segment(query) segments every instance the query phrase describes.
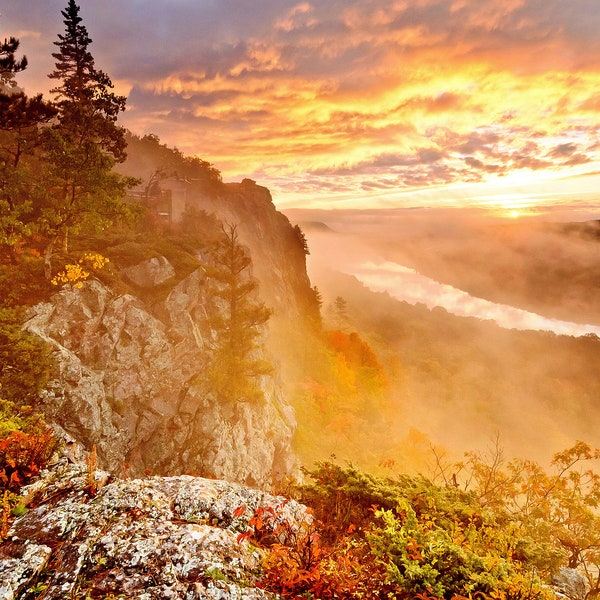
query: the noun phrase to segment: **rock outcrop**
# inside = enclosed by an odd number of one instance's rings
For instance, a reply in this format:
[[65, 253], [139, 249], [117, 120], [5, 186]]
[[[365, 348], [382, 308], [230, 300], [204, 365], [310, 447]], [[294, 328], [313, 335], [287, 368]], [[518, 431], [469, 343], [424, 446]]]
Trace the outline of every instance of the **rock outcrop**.
[[[266, 600], [274, 596], [254, 586], [260, 571], [261, 552], [247, 542], [238, 542], [238, 534], [246, 531], [248, 520], [258, 507], [276, 507], [284, 500], [241, 485], [188, 476], [113, 481], [106, 484], [93, 496], [89, 490], [89, 473], [82, 467], [62, 461], [53, 470], [23, 492], [29, 498], [31, 509], [14, 523], [7, 540], [0, 548], [0, 600], [17, 600], [42, 590], [46, 599], [105, 597], [124, 597], [144, 600], [181, 599], [192, 600], [225, 599]], [[290, 523], [307, 518], [304, 507], [292, 501], [285, 504], [284, 516]], [[96, 472], [94, 481], [100, 486], [109, 474]]]
[[259, 300], [265, 303], [273, 313], [263, 337], [268, 354], [254, 357], [275, 365], [274, 376], [263, 376], [259, 382], [265, 402], [225, 404], [218, 402], [203, 376], [209, 362], [210, 347], [216, 336], [210, 325], [210, 316], [215, 307], [200, 258], [198, 269], [182, 279], [164, 256], [154, 256], [123, 265], [120, 274], [123, 285], [112, 289], [95, 280], [61, 290], [48, 302], [33, 307], [26, 329], [42, 337], [54, 348], [58, 372], [46, 391], [42, 406], [48, 420], [90, 449], [95, 444], [101, 466], [114, 474], [199, 474], [262, 486], [293, 471], [295, 463], [291, 445], [295, 424], [294, 412], [284, 397], [282, 381], [293, 379], [306, 338], [307, 324], [319, 311], [306, 271], [305, 251], [299, 231], [274, 206], [269, 191], [247, 179], [239, 184], [223, 184], [212, 197], [190, 193], [189, 204], [192, 209], [203, 210], [236, 227], [241, 241], [252, 258], [252, 273], [259, 283]]
[[[81, 288], [63, 289], [48, 302], [34, 307], [26, 328], [46, 340], [55, 350], [58, 371], [45, 394], [43, 408], [49, 420], [88, 448], [96, 444], [101, 466], [114, 473], [140, 474], [149, 471], [162, 474], [194, 473], [204, 474], [252, 484], [266, 484], [270, 479], [290, 473], [294, 466], [291, 441], [295, 425], [293, 410], [284, 399], [279, 377], [262, 377], [263, 404], [238, 403], [229, 407], [219, 403], [203, 381], [202, 374], [208, 365], [208, 347], [213, 336], [208, 317], [212, 308], [202, 267], [174, 286], [165, 300], [147, 305], [140, 296], [115, 292], [97, 281], [88, 281]], [[272, 352], [266, 359], [280, 368], [282, 363], [290, 364], [291, 334], [300, 335], [308, 314], [313, 309], [303, 247], [288, 219], [275, 209], [268, 190], [246, 180], [240, 184], [226, 184], [215, 197], [192, 197], [189, 203], [237, 226], [242, 243], [248, 248], [253, 262], [253, 273], [260, 283], [260, 298], [273, 310], [268, 345]], [[165, 257], [157, 256], [123, 268], [123, 278], [142, 292], [176, 281], [174, 269]]]
[[212, 335], [206, 318], [208, 302], [203, 272], [199, 269], [177, 285], [162, 305], [162, 319], [155, 317], [140, 299], [128, 294], [117, 294], [96, 280], [88, 281], [80, 288], [64, 289], [54, 295], [51, 302], [34, 306], [26, 329], [45, 339], [55, 350], [57, 373], [44, 395], [43, 408], [48, 420], [89, 448], [96, 445], [101, 466], [113, 473], [143, 474], [148, 471], [161, 474], [193, 473], [226, 478], [234, 481], [265, 485], [272, 479], [289, 473], [295, 463], [290, 444], [294, 428], [294, 416], [274, 378], [264, 377], [261, 384], [265, 402], [224, 405], [218, 402], [203, 382], [202, 374], [208, 359], [206, 340]]
[[302, 244], [298, 238], [297, 233], [286, 216], [276, 210], [269, 190], [246, 178], [243, 182], [225, 184], [221, 193], [212, 197], [202, 197], [192, 201], [200, 208], [216, 215], [221, 221], [237, 225], [241, 241], [250, 251], [253, 262], [253, 273], [260, 283], [261, 295], [264, 300], [273, 310], [275, 320], [282, 316], [295, 326], [304, 322], [314, 309], [310, 292], [311, 288], [306, 269], [306, 255]]
[[282, 371], [284, 380], [295, 380], [303, 376], [301, 364], [304, 356], [303, 349], [306, 344], [310, 344], [314, 323], [319, 320], [319, 307], [306, 270], [306, 251], [297, 229], [293, 227], [288, 218], [276, 209], [269, 189], [245, 178], [241, 183], [226, 183], [216, 195], [191, 194], [189, 199], [190, 205], [215, 215], [222, 221], [236, 226], [242, 244], [249, 249], [253, 262], [253, 274], [259, 282], [261, 298], [273, 312], [269, 326], [270, 334], [267, 345]]
[[586, 600], [590, 591], [590, 586], [587, 580], [581, 573], [571, 568], [561, 567], [558, 572], [553, 575], [551, 583], [554, 593], [558, 599], [571, 600]]

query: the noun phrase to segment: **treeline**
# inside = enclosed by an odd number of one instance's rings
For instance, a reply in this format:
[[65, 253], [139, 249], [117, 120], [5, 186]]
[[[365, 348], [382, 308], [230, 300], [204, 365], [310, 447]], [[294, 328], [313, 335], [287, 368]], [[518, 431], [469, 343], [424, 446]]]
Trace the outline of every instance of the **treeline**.
[[19, 262], [25, 246], [36, 249], [44, 255], [45, 275], [49, 280], [52, 272], [52, 258], [57, 247], [67, 251], [70, 236], [84, 230], [99, 230], [116, 220], [131, 216], [132, 207], [124, 202], [125, 192], [136, 182], [133, 178], [118, 174], [113, 167], [125, 160], [126, 138], [124, 129], [117, 124], [118, 115], [124, 111], [126, 98], [115, 93], [110, 77], [96, 66], [89, 48], [91, 40], [79, 14], [79, 7], [70, 0], [63, 12], [65, 30], [56, 40], [55, 68], [48, 76], [57, 83], [51, 91], [55, 99], [48, 101], [40, 95], [29, 97], [17, 87], [16, 74], [28, 66], [26, 57], [18, 58], [19, 40], [11, 36], [0, 47], [0, 258], [15, 263]]
[[49, 77], [56, 82], [53, 101], [46, 101], [41, 94], [30, 97], [17, 87], [16, 75], [28, 66], [27, 57], [18, 57], [19, 40], [12, 37], [0, 44], [0, 267], [0, 384], [0, 489], [2, 496], [0, 539], [6, 534], [8, 515], [18, 502], [17, 491], [44, 467], [56, 444], [56, 439], [38, 412], [39, 395], [51, 376], [54, 366], [50, 351], [43, 341], [21, 329], [26, 307], [45, 297], [51, 289], [53, 258], [58, 248], [67, 253], [70, 236], [88, 230], [101, 229], [118, 219], [130, 216], [133, 209], [123, 201], [127, 189], [135, 183], [133, 179], [114, 172], [113, 167], [125, 159], [125, 131], [116, 124], [118, 115], [125, 109], [125, 98], [114, 93], [110, 77], [96, 66], [88, 47], [91, 41], [79, 15], [79, 7], [71, 0], [63, 12], [65, 31], [58, 35], [55, 67]]
[[187, 180], [194, 192], [213, 192], [218, 191], [222, 183], [220, 171], [207, 161], [194, 156], [186, 156], [178, 149], [167, 146], [154, 134], [147, 134], [142, 136], [126, 131], [125, 138], [127, 145], [127, 157], [124, 162], [115, 166], [117, 172], [133, 177], [138, 177], [142, 179], [136, 190], [141, 192], [142, 198], [148, 198], [159, 194], [166, 180], [173, 179], [180, 179]]

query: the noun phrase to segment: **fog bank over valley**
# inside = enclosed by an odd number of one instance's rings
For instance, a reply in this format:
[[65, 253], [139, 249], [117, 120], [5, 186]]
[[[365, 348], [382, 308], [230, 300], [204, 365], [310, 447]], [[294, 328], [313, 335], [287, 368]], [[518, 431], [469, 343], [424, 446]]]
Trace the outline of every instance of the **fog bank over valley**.
[[503, 327], [546, 330], [565, 335], [599, 334], [600, 321], [600, 220], [567, 223], [546, 220], [497, 218], [481, 210], [457, 209], [400, 209], [364, 211], [287, 211], [292, 220], [303, 224], [310, 246], [309, 269], [317, 269], [324, 266], [353, 275], [374, 291], [387, 291], [396, 298], [412, 303], [421, 302], [429, 307], [440, 306], [455, 314], [493, 320]]
[[[477, 210], [455, 209], [372, 210], [374, 211], [285, 211], [304, 230], [309, 244], [308, 268], [311, 279], [323, 296], [325, 327], [359, 331], [376, 350], [389, 375], [391, 409], [385, 418], [389, 431], [376, 450], [382, 456], [391, 456], [408, 468], [431, 469], [431, 446], [441, 446], [457, 458], [469, 450], [484, 451], [498, 434], [508, 457], [519, 456], [545, 462], [556, 452], [579, 439], [600, 445], [600, 338], [600, 223], [594, 220], [574, 221], [499, 218]], [[348, 321], [343, 324], [335, 315], [335, 299], [339, 296], [347, 302]]]
[[500, 326], [509, 329], [550, 331], [560, 335], [578, 336], [592, 334], [600, 336], [600, 326], [586, 325], [553, 319], [504, 304], [499, 304], [475, 297], [452, 286], [438, 282], [422, 275], [415, 270], [392, 262], [375, 263], [366, 262], [346, 272], [355, 276], [371, 290], [387, 292], [396, 299], [415, 304], [421, 302], [429, 308], [440, 307], [457, 316], [473, 317], [485, 320], [491, 320]]

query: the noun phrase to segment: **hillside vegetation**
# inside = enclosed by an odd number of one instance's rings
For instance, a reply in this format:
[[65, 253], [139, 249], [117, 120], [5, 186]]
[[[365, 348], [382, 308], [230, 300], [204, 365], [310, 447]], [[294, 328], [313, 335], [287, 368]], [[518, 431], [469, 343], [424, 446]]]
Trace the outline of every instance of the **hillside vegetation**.
[[270, 549], [264, 560], [264, 577], [260, 585], [287, 598], [416, 598], [432, 600], [555, 598], [548, 583], [562, 566], [581, 569], [588, 581], [588, 598], [600, 594], [599, 518], [596, 510], [600, 491], [600, 478], [592, 467], [600, 455], [585, 444], [579, 443], [554, 457], [549, 472], [530, 460], [505, 462], [498, 447], [486, 457], [471, 453], [463, 464], [443, 465], [439, 474], [448, 481], [437, 484], [421, 476], [373, 477], [351, 466], [342, 467], [327, 461], [308, 472], [311, 481], [301, 489], [302, 498], [314, 511], [314, 519], [304, 520], [298, 529], [283, 518], [283, 508], [256, 511], [243, 537]]

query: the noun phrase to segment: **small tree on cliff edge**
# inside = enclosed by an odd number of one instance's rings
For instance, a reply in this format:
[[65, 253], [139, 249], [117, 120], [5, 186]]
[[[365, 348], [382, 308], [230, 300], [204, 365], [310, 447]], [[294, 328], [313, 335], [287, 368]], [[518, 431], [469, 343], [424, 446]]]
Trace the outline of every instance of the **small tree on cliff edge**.
[[80, 9], [73, 0], [69, 0], [67, 8], [60, 13], [64, 16], [65, 34], [58, 34], [58, 51], [52, 55], [56, 60], [55, 70], [48, 76], [61, 82], [51, 90], [57, 97], [58, 123], [47, 131], [45, 146], [47, 165], [40, 198], [41, 216], [40, 221], [43, 231], [50, 238], [46, 253], [46, 273], [48, 277], [53, 247], [57, 240], [61, 239], [66, 252], [69, 231], [75, 232], [86, 225], [103, 226], [128, 210], [122, 201], [127, 187], [134, 183], [131, 179], [120, 176], [112, 171], [114, 164], [124, 161], [126, 144], [123, 129], [116, 124], [118, 114], [125, 109], [125, 97], [114, 94], [112, 81], [104, 72], [95, 68], [94, 59], [88, 49], [91, 40], [79, 14]]
[[213, 389], [221, 401], [228, 402], [260, 400], [262, 393], [256, 381], [259, 376], [268, 374], [273, 370], [269, 363], [256, 357], [256, 353], [260, 348], [261, 326], [268, 321], [271, 311], [262, 303], [256, 299], [257, 282], [252, 278], [249, 271], [251, 260], [245, 249], [240, 245], [236, 225], [223, 226], [223, 236], [216, 244], [213, 252], [214, 266], [207, 269], [207, 274], [214, 281], [213, 294], [217, 307], [210, 319], [210, 324], [215, 334], [215, 343], [213, 360], [209, 372], [209, 380]]

